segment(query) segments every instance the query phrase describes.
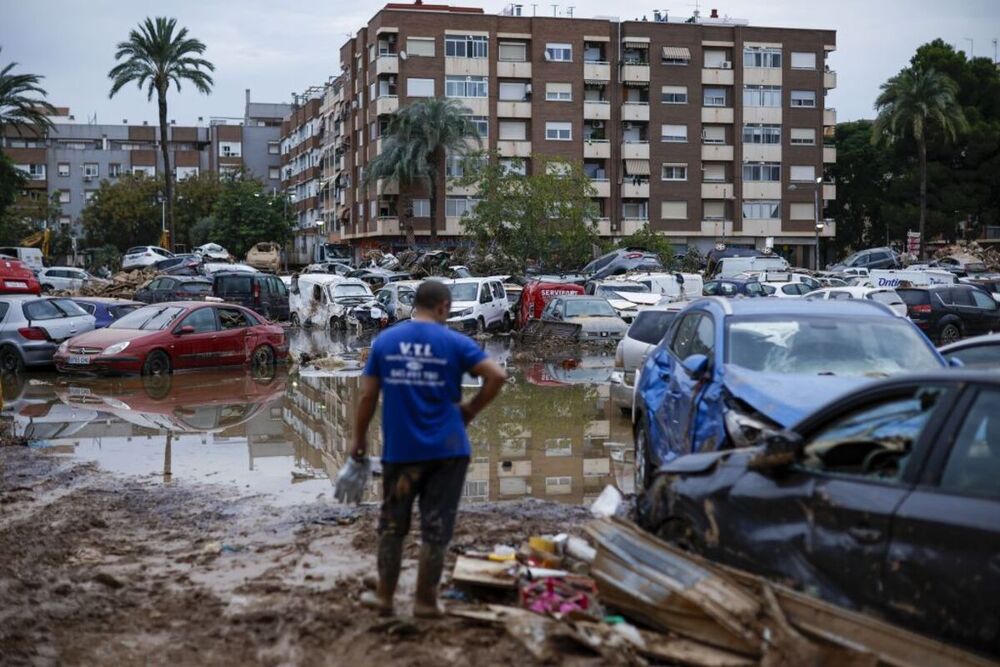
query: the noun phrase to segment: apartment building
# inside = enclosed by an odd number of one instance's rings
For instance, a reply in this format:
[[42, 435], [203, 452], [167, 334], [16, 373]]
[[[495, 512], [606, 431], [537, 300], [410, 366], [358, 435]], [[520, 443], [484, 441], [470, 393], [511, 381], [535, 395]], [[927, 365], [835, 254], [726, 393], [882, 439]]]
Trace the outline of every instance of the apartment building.
[[323, 99], [320, 108], [320, 117], [323, 128], [323, 137], [321, 142], [322, 164], [320, 192], [322, 217], [327, 238], [331, 242], [339, 242], [341, 238], [341, 226], [348, 214], [346, 203], [346, 193], [347, 185], [344, 168], [346, 160], [344, 146], [341, 140], [345, 133], [344, 106], [344, 93], [341, 77], [331, 77], [324, 87]]
[[281, 171], [282, 161], [280, 148], [282, 122], [292, 109], [292, 105], [287, 103], [260, 103], [251, 101], [251, 91], [247, 88], [243, 118], [213, 117], [210, 121], [212, 145], [211, 154], [211, 169], [219, 174], [246, 173], [261, 181], [267, 189], [277, 191], [281, 186]]
[[[486, 147], [530, 173], [539, 157], [557, 156], [580, 162], [594, 183], [601, 236], [624, 237], [647, 224], [679, 246], [708, 249], [721, 240], [731, 245], [776, 245], [798, 264], [813, 264], [817, 214], [835, 195], [835, 187], [824, 175], [824, 166], [835, 161], [835, 149], [829, 145], [836, 114], [823, 103], [837, 79], [825, 61], [836, 45], [835, 31], [750, 26], [746, 20], [695, 16], [681, 22], [657, 13], [653, 21], [524, 16], [516, 5], [499, 16], [484, 13], [481, 9], [417, 3], [385, 5], [341, 50], [346, 130], [340, 138], [345, 157], [347, 221], [341, 236], [362, 245], [402, 245], [396, 196], [390, 184], [362, 185], [365, 166], [379, 151], [389, 114], [419, 98], [443, 96], [461, 99], [478, 126]], [[447, 183], [461, 167], [448, 160], [440, 170], [437, 229], [446, 242], [461, 236], [461, 215], [477, 203], [475, 190], [458, 190]], [[430, 228], [427, 194], [415, 190], [408, 198], [418, 242], [428, 239]], [[827, 222], [819, 231], [823, 237], [835, 236], [835, 225]]]
[[323, 203], [320, 197], [324, 132], [324, 126], [320, 111], [324, 98], [324, 87], [313, 86], [300, 95], [296, 95], [291, 110], [282, 122], [280, 143], [281, 165], [281, 187], [290, 201], [290, 209], [294, 217], [294, 239], [291, 258], [294, 263], [306, 263], [312, 252], [312, 247], [325, 236], [325, 224]]

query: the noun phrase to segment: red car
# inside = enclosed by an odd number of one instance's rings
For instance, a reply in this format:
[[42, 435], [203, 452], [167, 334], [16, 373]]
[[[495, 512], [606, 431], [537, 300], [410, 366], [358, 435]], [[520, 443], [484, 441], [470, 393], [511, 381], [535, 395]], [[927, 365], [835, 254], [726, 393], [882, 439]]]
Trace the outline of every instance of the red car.
[[26, 294], [41, 295], [41, 286], [33, 272], [20, 261], [15, 259], [0, 258], [0, 294]]
[[157, 375], [170, 373], [174, 370], [251, 364], [265, 366], [288, 357], [288, 343], [282, 327], [269, 323], [249, 309], [237, 305], [199, 302], [168, 302], [143, 307], [129, 313], [105, 328], [77, 336], [63, 343], [54, 355], [53, 361], [60, 372], [71, 372]]
[[533, 281], [524, 286], [520, 299], [520, 306], [517, 321], [518, 328], [523, 327], [529, 320], [539, 319], [548, 302], [555, 296], [585, 294], [584, 288], [578, 284], [540, 281]]

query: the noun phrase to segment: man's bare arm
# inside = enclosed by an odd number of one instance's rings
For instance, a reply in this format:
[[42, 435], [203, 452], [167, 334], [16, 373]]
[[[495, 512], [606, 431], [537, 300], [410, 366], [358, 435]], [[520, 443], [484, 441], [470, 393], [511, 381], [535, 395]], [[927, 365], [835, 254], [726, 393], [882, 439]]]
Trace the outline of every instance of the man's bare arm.
[[507, 378], [507, 374], [502, 367], [492, 360], [486, 359], [476, 364], [471, 370], [471, 374], [483, 378], [483, 384], [478, 393], [469, 401], [460, 406], [465, 423], [469, 423], [499, 394]]
[[367, 455], [368, 445], [367, 432], [376, 408], [380, 391], [379, 379], [371, 376], [363, 376], [360, 395], [355, 414], [355, 427], [353, 436], [353, 448], [351, 452], [352, 457], [359, 459]]

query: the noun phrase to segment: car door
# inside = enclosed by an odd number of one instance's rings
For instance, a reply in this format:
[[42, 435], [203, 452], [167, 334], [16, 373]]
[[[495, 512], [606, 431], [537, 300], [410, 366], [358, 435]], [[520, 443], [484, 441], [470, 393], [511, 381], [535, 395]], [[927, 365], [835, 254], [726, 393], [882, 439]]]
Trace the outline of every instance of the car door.
[[266, 280], [270, 283], [270, 288], [271, 302], [270, 319], [278, 321], [287, 321], [289, 318], [289, 300], [288, 291], [281, 279], [275, 276], [268, 276]]
[[705, 441], [705, 431], [699, 428], [699, 404], [705, 389], [711, 381], [712, 372], [695, 376], [682, 367], [682, 363], [693, 355], [705, 355], [711, 362], [715, 348], [715, 336], [714, 321], [708, 312], [695, 312], [686, 316], [679, 333], [685, 338], [678, 340], [678, 347], [670, 349], [673, 355], [668, 401], [672, 424], [670, 441], [672, 449], [680, 455], [700, 450]]
[[949, 309], [959, 316], [962, 322], [962, 328], [964, 336], [974, 336], [986, 332], [986, 319], [985, 314], [981, 309], [976, 307], [972, 294], [972, 288], [961, 286], [956, 286], [940, 292], [943, 298], [946, 293], [950, 304]]
[[490, 288], [488, 282], [482, 282], [479, 286], [479, 291], [478, 306], [477, 310], [480, 317], [482, 317], [487, 328], [491, 326], [495, 318], [494, 299]]
[[[191, 312], [173, 328], [174, 341], [171, 347], [172, 364], [175, 369], [186, 369], [210, 367], [217, 364], [216, 341], [218, 334], [218, 324], [214, 308], [200, 308]], [[183, 332], [184, 327], [193, 327], [189, 332]]]
[[919, 484], [900, 506], [893, 520], [892, 537], [888, 555], [886, 599], [898, 618], [929, 632], [994, 655], [1000, 654], [1000, 555], [1000, 390], [994, 386], [977, 387], [973, 383], [964, 393], [948, 422], [941, 430]]
[[686, 436], [682, 431], [682, 414], [687, 403], [682, 394], [682, 388], [686, 383], [677, 376], [685, 373], [680, 365], [682, 360], [688, 356], [701, 314], [694, 312], [683, 316], [677, 326], [667, 351], [669, 362], [669, 370], [664, 380], [668, 385], [660, 419], [669, 452], [674, 456], [686, 454], [690, 451]]
[[974, 308], [978, 311], [978, 315], [980, 320], [980, 333], [989, 333], [1000, 330], [1000, 305], [986, 292], [975, 288], [968, 290], [973, 300]]
[[251, 323], [240, 309], [220, 307], [216, 309], [219, 322], [219, 331], [215, 347], [218, 352], [217, 358], [217, 365], [235, 365], [244, 363], [249, 357], [251, 350], [249, 349], [255, 341], [251, 340]]

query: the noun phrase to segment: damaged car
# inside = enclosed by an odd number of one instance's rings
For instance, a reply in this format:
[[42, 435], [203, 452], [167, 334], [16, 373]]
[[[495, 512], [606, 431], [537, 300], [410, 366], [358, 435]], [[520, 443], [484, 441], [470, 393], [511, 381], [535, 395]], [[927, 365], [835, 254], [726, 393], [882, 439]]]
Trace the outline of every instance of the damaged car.
[[293, 326], [326, 327], [337, 330], [344, 330], [350, 327], [368, 329], [385, 327], [389, 322], [388, 314], [376, 300], [369, 286], [363, 281], [330, 274], [306, 274], [293, 277], [289, 291], [290, 320]]
[[653, 470], [681, 455], [753, 445], [762, 436], [790, 425], [818, 406], [866, 382], [898, 373], [929, 371], [945, 367], [947, 363], [913, 323], [897, 316], [885, 304], [859, 300], [818, 302], [802, 300], [757, 299], [733, 300], [715, 297], [697, 300], [678, 314], [660, 343], [649, 353], [637, 373], [633, 412], [636, 490], [647, 488]]
[[722, 563], [787, 582], [833, 603], [866, 612], [875, 612], [911, 629], [996, 656], [1000, 653], [1000, 575], [1000, 384], [994, 372], [951, 370], [901, 376], [870, 384], [825, 406], [756, 447], [683, 456], [662, 467], [640, 504], [640, 519], [646, 528], [673, 542]]

